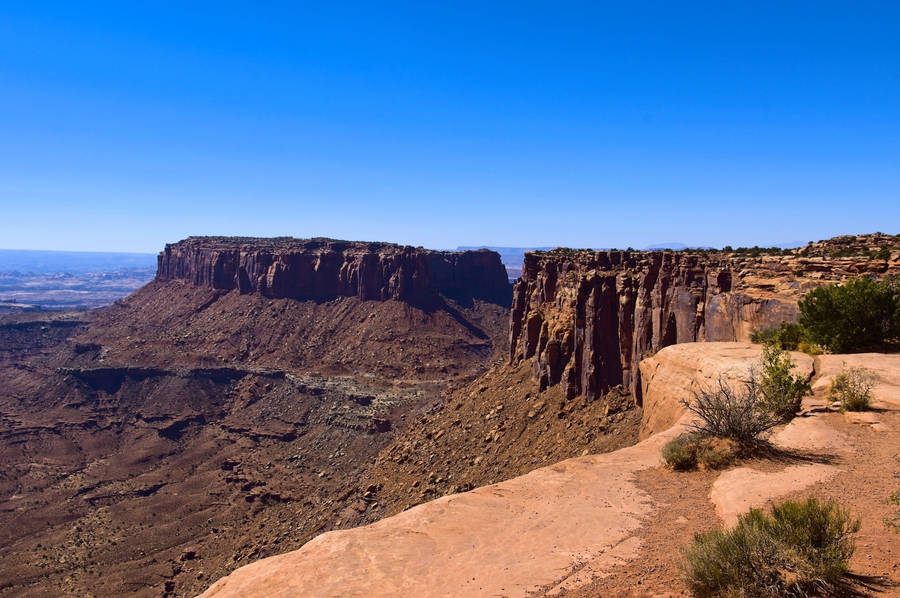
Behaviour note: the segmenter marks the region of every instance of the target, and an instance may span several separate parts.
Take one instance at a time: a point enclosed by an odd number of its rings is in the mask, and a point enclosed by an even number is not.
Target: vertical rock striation
[[[323,239],[216,237],[191,237],[180,242],[167,245],[158,258],[157,281],[184,279],[201,286],[224,290],[238,290],[241,294],[257,293],[270,298],[292,298],[302,300],[326,301],[341,297],[356,297],[365,301],[395,299],[418,305],[431,305],[441,293],[458,300],[478,299],[508,305],[510,286],[498,254],[491,251],[442,252],[385,243],[352,242]]]
[[[797,300],[809,289],[862,273],[882,274],[899,269],[893,264],[823,257],[803,258],[794,255],[753,257],[726,253],[559,250],[526,254],[522,276],[514,286],[510,325],[509,359],[511,363],[533,358],[534,375],[544,387],[562,382],[567,396],[599,397],[616,385],[624,385],[641,402],[639,362],[662,348],[677,343],[701,341],[747,341],[753,329],[771,327],[798,318]]]

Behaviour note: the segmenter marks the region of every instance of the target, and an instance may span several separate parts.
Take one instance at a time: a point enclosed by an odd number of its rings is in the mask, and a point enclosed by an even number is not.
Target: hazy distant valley
[[[47,309],[57,310],[95,308],[105,306],[133,292],[153,279],[156,267],[156,254],[85,252],[19,250],[0,249],[0,311]]]

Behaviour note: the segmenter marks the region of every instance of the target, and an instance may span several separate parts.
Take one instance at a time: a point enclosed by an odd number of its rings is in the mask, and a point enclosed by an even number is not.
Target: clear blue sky
[[[709,245],[748,245],[823,238],[841,233],[900,232],[900,5],[895,2],[537,2],[107,3],[4,2],[0,12],[0,248],[150,251],[191,234],[293,235],[393,241],[433,247],[484,244],[504,245],[635,246],[670,241]]]

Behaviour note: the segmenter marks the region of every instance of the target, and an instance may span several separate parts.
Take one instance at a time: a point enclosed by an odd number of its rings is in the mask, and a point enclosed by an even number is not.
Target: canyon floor
[[[697,532],[734,521],[737,513],[778,500],[812,495],[840,500],[862,521],[847,591],[861,595],[900,595],[900,538],[889,524],[899,508],[887,500],[900,486],[900,355],[866,355],[794,356],[813,376],[816,394],[806,401],[804,414],[773,434],[773,454],[717,472],[674,473],[660,468],[660,446],[686,428],[688,417],[630,447],[603,454],[573,458],[506,481],[434,500],[364,527],[322,534],[299,550],[253,563],[220,580],[202,595],[208,598],[314,595],[321,596],[591,596],[658,596],[687,594],[676,567],[680,549]],[[753,363],[759,347],[731,342],[675,345],[658,352],[655,380],[647,381],[645,396],[657,394],[656,404],[664,407],[720,374],[733,375]],[[873,410],[863,413],[839,413],[825,409],[823,396],[829,380],[844,365],[863,365],[879,374]]]

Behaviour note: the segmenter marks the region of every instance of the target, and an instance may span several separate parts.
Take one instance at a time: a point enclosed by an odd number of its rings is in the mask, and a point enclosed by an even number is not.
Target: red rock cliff
[[[267,297],[325,301],[344,296],[352,296],[364,300],[382,300],[395,299],[417,304],[429,304],[441,294],[461,300],[476,298],[508,305],[510,288],[505,270],[497,253],[490,251],[443,252],[385,243],[348,242],[329,239],[191,237],[177,243],[167,245],[158,258],[157,280],[185,279],[197,285],[226,290],[238,289],[242,294],[258,293]]]
[[[526,254],[522,276],[514,286],[509,349],[511,362],[534,358],[534,374],[543,386],[563,383],[567,397],[584,395],[594,399],[620,383],[633,392],[640,403],[639,360],[671,344],[698,341],[747,341],[753,329],[770,327],[798,318],[797,302],[808,289],[863,273],[897,273],[900,269],[896,257],[893,261],[787,255],[751,257],[730,253],[582,251],[558,250]]]

